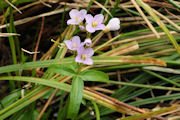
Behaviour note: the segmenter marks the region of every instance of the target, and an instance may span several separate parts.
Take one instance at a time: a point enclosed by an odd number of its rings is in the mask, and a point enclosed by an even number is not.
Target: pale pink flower
[[[105,27],[104,23],[103,25],[102,23],[104,19],[104,16],[101,14],[95,15],[94,18],[91,14],[87,14],[85,18],[86,20],[87,25],[86,26],[86,30],[91,33],[95,32],[97,30],[103,30]]]
[[[79,25],[79,23],[81,23],[84,19],[87,13],[88,12],[84,9],[83,9],[79,11],[75,9],[72,9],[69,13],[71,19],[67,21],[67,24],[70,25],[70,24],[73,25]]]
[[[79,36],[75,36],[71,38],[73,39],[71,40],[66,40],[64,41],[66,45],[68,48],[69,49],[73,51],[76,51],[77,49],[78,48],[84,45],[82,44]]]
[[[78,48],[77,51],[77,55],[75,59],[76,62],[85,64],[90,65],[94,64],[93,63],[93,61],[90,57],[94,54],[94,52],[92,48],[88,48],[86,49],[82,46]]]

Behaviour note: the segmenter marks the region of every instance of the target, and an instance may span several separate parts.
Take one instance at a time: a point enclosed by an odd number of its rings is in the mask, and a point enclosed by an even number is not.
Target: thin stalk
[[[90,111],[88,109],[86,110],[79,114],[79,116],[75,119],[79,120],[81,120],[88,114],[89,114]]]
[[[114,16],[117,9],[120,3],[120,0],[117,0],[112,10],[111,11],[112,16]],[[109,17],[108,19],[110,19]]]
[[[9,86],[11,91],[15,90],[15,81],[9,81]],[[8,76],[12,76],[11,73],[8,73]]]
[[[172,84],[178,87],[180,87],[180,84],[173,81],[162,76],[154,72],[147,70],[143,70],[144,72],[149,73],[149,74],[161,79],[162,80],[163,80]]]
[[[106,7],[109,1],[110,0],[106,0],[104,4],[104,7]],[[104,14],[104,9],[102,9],[101,12],[101,14]]]
[[[19,41],[18,36],[14,36],[15,45],[16,47],[17,53],[19,57],[20,59],[21,57],[20,62],[22,61],[21,54],[20,45]],[[16,29],[13,23],[13,32],[16,33]]]
[[[94,102],[91,103],[94,105],[94,106],[96,114],[96,120],[100,120],[100,114],[99,109],[96,103]]]
[[[17,64],[16,51],[14,40],[14,37],[12,36],[9,37],[9,42],[11,50],[12,57],[13,61],[13,64]],[[14,24],[13,26],[14,19],[13,16],[13,10],[11,6],[9,7],[10,19],[10,23],[9,30],[7,27],[7,31],[11,33],[13,33],[14,30],[13,29]],[[11,82],[11,84],[12,90],[15,86],[15,82]],[[18,75],[19,75],[18,71],[15,71],[15,74]],[[18,81],[18,87],[20,87],[20,83]],[[6,17],[5,15],[5,19],[6,21]]]
[[[12,55],[13,63],[16,64],[17,64],[16,51],[14,40],[13,36],[10,36],[9,39],[10,46]],[[13,23],[14,19],[13,21],[14,17],[13,19],[12,7],[10,7],[10,27],[8,31],[11,33],[13,33]]]
[[[94,0],[90,0],[90,1],[86,10],[87,10],[87,13],[89,11],[92,5],[93,1]]]
[[[66,10],[65,12],[66,6],[65,4],[64,6],[64,11],[62,15],[61,23],[60,32],[60,40],[62,40],[61,34],[63,33],[64,21]]]
[[[180,9],[180,5],[176,4],[173,0],[167,0],[168,2],[177,8]]]
[[[111,81],[107,81],[109,82],[107,83],[114,84],[122,85],[135,87],[146,88],[154,89],[165,90],[169,90],[176,91],[180,91],[180,88],[166,87],[160,86],[146,85],[142,84],[130,83],[125,82],[115,81],[109,80]]]
[[[92,1],[99,6],[107,12],[109,16],[110,15],[112,17],[113,17],[111,13],[107,10],[105,6],[104,6],[100,3],[94,0]]]

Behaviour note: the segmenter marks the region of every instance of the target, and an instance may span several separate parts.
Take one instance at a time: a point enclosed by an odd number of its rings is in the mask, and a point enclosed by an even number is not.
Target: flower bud
[[[85,27],[83,25],[79,25],[79,27],[81,31],[85,31]]]
[[[104,32],[115,31],[120,29],[120,20],[117,18],[112,18],[106,26],[104,30],[103,29]]]
[[[92,45],[92,42],[90,38],[86,38],[88,39],[85,39],[84,44],[89,47],[90,46]]]

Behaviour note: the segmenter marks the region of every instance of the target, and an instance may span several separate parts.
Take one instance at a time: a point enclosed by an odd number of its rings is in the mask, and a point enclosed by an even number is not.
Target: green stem
[[[180,87],[180,84],[177,83],[173,81],[162,76],[161,75],[157,74],[154,72],[147,70],[142,70],[158,78],[160,78],[160,79],[170,83],[178,87]]]
[[[64,11],[62,15],[61,23],[60,32],[60,40],[62,40],[61,33],[63,33],[64,20],[66,11],[65,12],[66,6],[65,4],[64,6]]]
[[[16,51],[14,40],[14,37],[12,36],[9,37],[9,42],[11,50],[12,57],[13,61],[13,64],[17,64]],[[11,6],[9,8],[10,12],[9,10],[10,16],[10,26],[11,27],[7,28],[7,30],[9,33],[13,33],[14,29],[13,31],[14,23],[13,25],[14,20],[13,15],[13,10]],[[11,83],[10,81],[11,89],[13,89],[15,88],[15,83],[13,80]],[[19,75],[18,71],[15,71],[15,74],[18,75]],[[20,87],[20,83],[18,81],[18,87]]]
[[[75,119],[79,120],[83,120],[84,117],[88,114],[89,114],[90,111],[87,109],[88,110],[84,110],[82,113],[81,111],[80,115]]]
[[[10,35],[9,40],[10,46],[12,55],[13,63],[16,64],[17,64],[16,51],[14,40],[12,35],[11,37]],[[11,33],[13,33],[13,18],[12,7],[10,7],[10,27],[8,31]]]
[[[175,7],[179,9],[180,9],[180,5],[179,5],[172,0],[166,0]]]
[[[117,84],[122,85],[135,87],[146,88],[154,89],[165,90],[179,91],[180,91],[180,88],[167,87],[159,86],[147,85],[132,83],[123,82],[117,81],[110,81],[112,80],[108,81],[108,83],[113,84]]]
[[[9,81],[10,90],[12,91],[15,90],[15,82],[13,81]],[[12,76],[11,73],[8,73],[8,76]]]
[[[110,0],[106,0],[104,4],[104,7],[106,7],[109,1]],[[102,9],[101,12],[101,14],[104,14],[104,9]]]
[[[77,74],[78,76],[81,71],[81,69],[83,65],[84,64],[80,63],[78,65]]]
[[[85,38],[91,38],[91,33],[87,32],[87,37]]]
[[[168,64],[176,65],[180,65],[180,61],[178,59],[177,61],[171,60],[166,60],[164,61]]]
[[[100,114],[99,109],[96,103],[94,102],[91,103],[94,105],[94,106],[96,114],[96,120],[100,120]]]
[[[86,10],[87,10],[87,13],[89,11],[91,6],[93,2],[93,0],[90,0],[90,1]]]
[[[114,6],[114,7],[111,12],[112,16],[116,15],[115,14],[115,10],[116,11],[119,5],[120,1],[121,0],[117,0]]]

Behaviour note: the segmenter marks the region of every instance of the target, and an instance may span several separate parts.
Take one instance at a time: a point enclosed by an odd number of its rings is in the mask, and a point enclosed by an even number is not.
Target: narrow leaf
[[[86,70],[81,73],[81,78],[86,81],[107,81],[105,82],[109,81],[109,76],[105,73],[100,71],[94,70]]]
[[[70,95],[70,98],[68,112],[68,118],[74,119],[77,115],[79,111],[80,105],[82,101],[83,93],[83,89],[84,85],[83,80],[79,77],[75,77],[72,81],[72,87]]]
[[[54,65],[50,66],[50,68],[48,70],[48,72],[51,72],[61,74],[67,76],[75,76],[76,74],[73,68],[73,66],[69,65]]]

